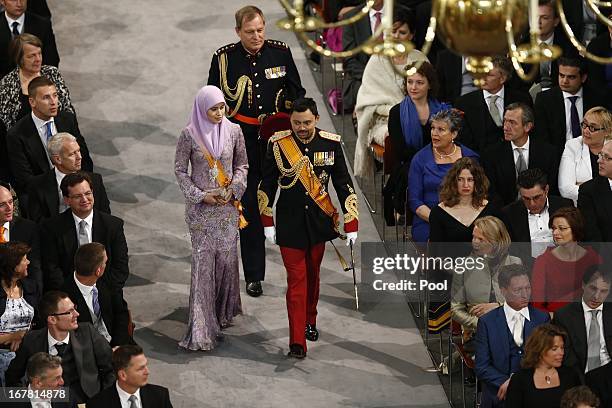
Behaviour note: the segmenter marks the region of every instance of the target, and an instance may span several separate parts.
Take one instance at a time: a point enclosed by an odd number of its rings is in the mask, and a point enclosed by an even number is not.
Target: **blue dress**
[[[416,153],[411,163],[408,173],[408,206],[413,213],[416,214],[416,209],[422,205],[425,205],[431,209],[439,203],[439,187],[444,177],[454,164],[437,164],[434,158],[432,145],[429,143]],[[415,242],[426,243],[429,238],[429,223],[415,215],[412,226],[412,237]],[[462,153],[462,157],[470,157],[478,160],[480,155],[465,146],[459,146]]]

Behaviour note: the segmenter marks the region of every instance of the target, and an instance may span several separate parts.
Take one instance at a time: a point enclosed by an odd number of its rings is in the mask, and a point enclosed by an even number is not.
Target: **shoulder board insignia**
[[[325,131],[319,131],[319,135],[323,138],[334,141],[339,142],[341,141],[341,136],[337,134],[332,133]]]
[[[266,40],[265,40],[267,44],[276,48],[284,49],[288,49],[288,48],[287,44],[281,41],[273,40],[268,40],[270,39]]]
[[[273,143],[288,136],[292,134],[292,131],[290,130],[282,130],[284,131],[279,131],[275,133],[271,138],[270,136],[269,142]]]
[[[216,50],[215,55],[219,55],[231,50],[236,47],[236,43],[233,43],[226,45]]]

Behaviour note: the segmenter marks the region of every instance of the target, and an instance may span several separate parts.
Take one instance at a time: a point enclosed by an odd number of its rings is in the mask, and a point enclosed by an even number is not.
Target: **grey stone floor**
[[[136,339],[146,350],[151,371],[150,381],[170,388],[174,407],[431,407],[449,406],[437,376],[422,370],[431,363],[409,310],[401,297],[364,296],[360,312],[353,309],[351,276],[341,271],[330,245],[322,269],[320,316],[321,339],[310,346],[307,360],[296,362],[286,358],[288,334],[284,296],[285,274],[277,247],[269,246],[264,296],[255,300],[243,295],[244,313],[229,330],[225,342],[213,352],[180,352],[175,345],[185,329],[190,278],[190,243],[183,217],[183,199],[173,176],[174,147],[180,130],[185,124],[196,90],[205,83],[212,53],[219,47],[236,40],[232,13],[244,3],[236,1],[187,0],[167,1],[154,0],[108,1],[50,0],[61,59],[60,68],[70,88],[82,131],[92,151],[97,171],[103,173],[114,213],[124,219],[130,252],[131,277],[125,292],[137,326]],[[283,16],[281,6],[274,0],[257,1],[268,17],[268,36],[290,43],[306,90],[322,104],[304,55],[293,35],[278,31],[273,23]],[[380,240],[367,213],[362,210],[360,242]],[[321,128],[333,129],[326,111],[322,108]]]

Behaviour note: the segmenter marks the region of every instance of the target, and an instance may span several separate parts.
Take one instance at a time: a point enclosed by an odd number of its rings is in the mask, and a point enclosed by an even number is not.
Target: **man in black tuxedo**
[[[549,227],[549,218],[561,207],[573,207],[573,201],[565,198],[549,195],[549,187],[546,174],[540,168],[532,168],[518,174],[517,183],[521,199],[506,206],[502,209],[503,218],[513,243],[531,243],[531,245],[513,245],[513,250],[523,261],[524,265],[530,266],[534,258],[543,253],[547,246],[553,245],[552,232]]]
[[[575,368],[582,373],[586,373],[610,362],[610,351],[607,346],[612,337],[612,304],[605,302],[610,292],[610,287],[612,283],[612,275],[600,265],[592,265],[584,274],[582,280],[583,295],[580,299],[563,307],[555,312],[553,323],[564,329],[568,334],[565,344],[565,352],[564,365]]]
[[[355,48],[370,38],[378,25],[381,21],[382,16],[383,0],[375,0],[374,4],[368,14],[356,22],[343,28],[342,37],[342,42],[343,50],[347,50]],[[362,51],[353,56],[344,59],[343,63],[343,67],[346,77],[344,81],[343,98],[343,108],[345,112],[352,112],[355,106],[357,94],[361,83],[365,68],[370,56]],[[361,7],[357,7],[345,14],[344,19],[348,19],[361,12]]]
[[[8,186],[0,185],[0,242],[7,242],[12,241],[25,243],[29,245],[31,250],[28,256],[30,263],[28,267],[28,274],[37,284],[41,294],[43,290],[43,279],[41,267],[41,252],[39,230],[38,226],[32,221],[14,215],[14,207],[13,198]]]
[[[58,390],[64,386],[63,371],[61,364],[62,362],[60,357],[51,355],[46,352],[37,352],[31,356],[27,362],[26,371],[29,389],[35,391]],[[30,398],[32,399],[16,402],[7,401],[3,403],[3,408],[26,408],[39,407],[44,408],[48,407],[55,408],[76,408],[76,403],[72,401],[53,401]],[[59,394],[57,399],[65,400],[69,400],[68,394],[61,398]],[[36,405],[42,402],[50,402],[50,405]]]
[[[65,175],[76,172],[81,170],[81,158],[80,147],[75,137],[65,132],[59,132],[49,140],[47,151],[54,168],[40,175],[32,177],[29,184],[27,217],[36,222],[55,216],[66,210],[67,206],[64,202],[59,186]],[[94,195],[94,208],[110,214],[110,204],[100,173],[88,173],[91,178]]]
[[[39,305],[39,309],[42,319],[47,322],[47,328],[32,330],[25,335],[21,345],[6,372],[6,386],[20,386],[26,370],[27,360],[36,353],[42,352],[60,356],[63,372],[63,379],[70,392],[71,399],[79,403],[83,403],[103,389],[111,385],[116,380],[112,370],[111,353],[111,348],[104,338],[100,336],[91,324],[76,322],[79,314],[67,294],[57,291],[50,291],[43,296]]]
[[[505,108],[513,102],[522,102],[531,107],[531,99],[528,94],[510,88],[505,85],[512,75],[512,64],[506,57],[493,57],[493,67],[485,78],[485,82],[481,90],[474,91],[457,98],[455,107],[465,113],[463,126],[459,134],[459,140],[466,145],[480,153],[488,147],[503,141],[503,130],[502,126]]]
[[[599,155],[598,163],[599,167],[599,175],[579,186],[578,207],[584,215],[586,226],[586,240],[593,242],[612,242],[612,141],[608,141],[604,145]]]
[[[474,85],[471,73],[467,72],[465,63],[466,58],[456,54],[448,49],[443,49],[438,52],[437,56],[436,67],[439,83],[438,100],[446,102],[455,105],[456,99],[471,92],[478,91],[478,88]]]
[[[0,77],[4,77],[8,73],[15,68],[15,62],[10,60],[8,53],[9,44],[13,37],[25,33],[32,34],[39,38],[43,44],[42,50],[43,64],[47,65],[58,66],[60,60],[50,19],[45,18],[27,11],[27,0],[16,1],[14,0],[0,0],[0,4],[4,6],[5,10],[0,21]]]
[[[147,365],[147,360],[141,347],[136,345],[125,345],[119,347],[114,351],[112,360],[117,380],[114,386],[109,387],[90,399],[87,404],[87,408],[121,408],[125,406],[148,408],[172,408],[168,389],[159,385],[148,384],[149,371]]]
[[[535,138],[557,146],[560,155],[562,154],[566,141],[581,135],[582,131],[580,126],[585,112],[596,106],[607,106],[606,95],[599,91],[584,85],[587,79],[587,75],[582,59],[561,57],[558,61],[558,81],[559,85],[538,94],[535,104],[536,126]]]
[[[558,196],[557,178],[559,163],[559,158],[554,146],[530,137],[530,133],[534,126],[534,112],[528,105],[518,102],[506,106],[503,125],[504,141],[489,148],[481,155],[482,163],[491,185],[490,193],[493,198],[499,201],[500,206],[507,205],[517,200],[518,196],[516,184],[517,174],[531,168],[539,168],[548,175],[550,194]]]
[[[599,408],[612,408],[612,362],[609,363],[594,370],[590,371],[586,374],[586,384],[597,396],[600,401]],[[608,349],[611,349],[612,345],[608,345]]]
[[[82,170],[93,172],[93,163],[84,139],[81,135],[75,116],[68,112],[59,112],[59,107],[56,87],[48,78],[41,76],[32,80],[28,86],[29,100],[32,109],[32,113],[23,117],[7,132],[7,147],[9,154],[11,171],[19,198],[22,200],[21,194],[26,195],[28,184],[33,176],[48,172],[52,165],[46,147],[49,139],[58,132],[66,132],[75,136],[79,145],[82,158]]]
[[[133,343],[128,333],[128,325],[129,321],[127,304],[123,298],[122,291],[112,290],[103,282],[99,280],[104,274],[108,258],[104,246],[99,243],[93,242],[79,247],[74,258],[75,272],[72,278],[65,279],[62,290],[67,293],[79,312],[78,321],[82,323],[87,322],[93,324],[96,329],[113,347],[120,345]]]
[[[94,209],[94,198],[91,179],[87,173],[77,172],[65,176],[60,186],[65,202],[70,208],[59,215],[45,221],[42,225],[43,259],[43,267],[46,290],[61,288],[67,279],[71,279],[74,271],[74,256],[79,246],[92,242],[98,242],[104,245],[108,259],[105,272],[101,280],[107,284],[113,291],[122,289],[129,275],[128,256],[128,249],[123,228],[123,221],[116,217]]]

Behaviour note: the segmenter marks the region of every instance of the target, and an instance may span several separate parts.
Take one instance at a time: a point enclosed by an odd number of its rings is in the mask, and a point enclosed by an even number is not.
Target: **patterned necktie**
[[[98,290],[96,286],[93,286],[91,293],[92,293],[92,302],[93,310],[97,320],[100,318],[100,308],[98,296]]]
[[[527,166],[524,155],[523,154],[524,148],[515,148],[518,152],[518,156],[517,160],[515,164],[517,175],[526,170],[527,170]]]
[[[13,38],[20,35],[20,33],[18,29],[19,25],[19,22],[15,21],[12,24],[12,32]]]
[[[59,357],[62,357],[64,354],[66,350],[67,346],[67,344],[59,342],[61,343],[55,343],[55,348]]]
[[[381,24],[381,20],[382,14],[380,11],[375,11],[375,19],[374,32],[379,28]],[[383,38],[383,34],[381,33],[379,37],[381,39]]]
[[[600,352],[600,327],[598,319],[599,310],[590,310],[591,315],[591,321],[589,326],[588,337],[588,360],[587,367],[589,371],[599,367],[601,365]]]
[[[5,227],[1,226],[0,227],[0,243],[5,243],[7,242],[5,238],[4,233],[6,229]]]
[[[128,400],[130,403],[130,408],[138,408],[137,401],[137,397],[135,395],[131,395]]]
[[[52,121],[49,121],[45,123],[46,131],[46,136],[48,142],[53,135],[52,129],[51,125]]]
[[[518,312],[514,314],[513,321],[514,321],[512,333],[514,340],[514,341],[518,347],[521,347],[523,343],[523,332],[522,315]]]
[[[500,127],[502,126],[502,122],[500,114],[499,109],[496,103],[500,96],[496,95],[491,95],[489,99],[490,99],[489,110],[491,117],[497,126]]]
[[[89,242],[89,240],[88,235],[86,229],[87,224],[85,220],[81,220],[79,223],[78,238],[79,246],[90,243]]]
[[[579,96],[572,96],[568,98],[571,103],[570,111],[571,127],[572,136],[575,138],[581,135],[581,129],[578,111],[576,106],[576,102]]]

